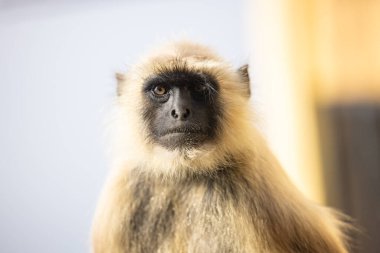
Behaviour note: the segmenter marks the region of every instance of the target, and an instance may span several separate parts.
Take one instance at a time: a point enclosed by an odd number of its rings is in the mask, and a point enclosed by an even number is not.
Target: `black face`
[[[196,147],[214,139],[216,134],[218,125],[217,122],[220,115],[220,111],[218,103],[218,84],[212,76],[204,73],[199,73],[183,70],[177,70],[173,71],[167,71],[151,77],[146,80],[143,91],[147,102],[143,112],[143,116],[149,127],[151,140],[159,144],[168,149],[185,148]]]

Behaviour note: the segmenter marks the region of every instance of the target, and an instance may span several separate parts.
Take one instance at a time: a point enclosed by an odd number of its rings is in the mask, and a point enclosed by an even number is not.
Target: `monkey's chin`
[[[177,149],[182,150],[189,149],[193,149],[201,146],[206,143],[208,137],[209,136],[203,133],[191,133],[177,132],[173,132],[175,133],[170,133],[163,136],[159,137],[158,142],[160,145],[169,150],[173,150]]]

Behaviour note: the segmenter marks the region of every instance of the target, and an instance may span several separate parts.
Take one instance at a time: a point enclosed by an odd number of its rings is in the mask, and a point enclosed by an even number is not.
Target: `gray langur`
[[[249,98],[250,92],[247,65],[236,70],[207,47],[186,41],[180,41],[165,45],[149,55],[127,73],[117,75],[118,83],[115,118],[113,124],[114,167],[101,196],[92,229],[93,252],[98,253],[152,253],[156,252],[183,253],[348,253],[343,231],[347,228],[339,214],[306,199],[292,184],[254,126]]]

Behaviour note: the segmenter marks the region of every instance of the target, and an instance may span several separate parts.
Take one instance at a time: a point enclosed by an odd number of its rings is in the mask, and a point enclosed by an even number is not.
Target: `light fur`
[[[345,243],[344,232],[345,226],[334,213],[305,199],[292,184],[270,151],[259,133],[254,126],[254,115],[246,95],[247,90],[240,75],[226,62],[208,48],[191,42],[182,41],[167,44],[145,57],[140,64],[133,66],[127,74],[119,74],[117,78],[119,83],[118,94],[112,127],[114,163],[113,168],[99,202],[93,226],[93,249],[95,253],[180,252],[242,252],[265,253],[311,252],[322,253],[348,253]],[[218,92],[221,103],[223,115],[222,124],[214,143],[184,150],[168,150],[148,140],[148,130],[141,116],[141,109],[144,105],[141,91],[143,82],[151,75],[161,71],[180,67],[212,74],[220,85]],[[210,198],[210,203],[205,203],[205,198]],[[223,173],[219,168],[227,168]],[[140,245],[145,240],[146,245]],[[140,215],[145,216],[139,220]]]

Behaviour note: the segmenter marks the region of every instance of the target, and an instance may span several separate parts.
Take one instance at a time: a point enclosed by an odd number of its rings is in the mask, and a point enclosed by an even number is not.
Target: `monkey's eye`
[[[165,95],[168,91],[166,87],[162,85],[158,85],[154,87],[153,90],[154,94],[158,96],[160,96]]]
[[[205,85],[196,85],[194,89],[196,92],[205,92],[207,88]]]

